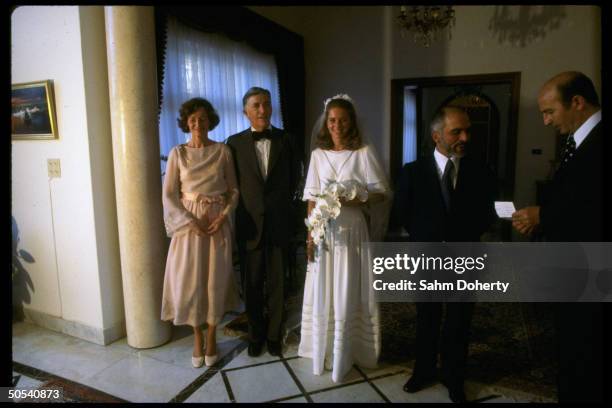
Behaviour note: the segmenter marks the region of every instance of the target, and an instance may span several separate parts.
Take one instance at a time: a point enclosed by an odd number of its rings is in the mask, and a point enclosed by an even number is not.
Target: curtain
[[[201,32],[183,24],[170,15],[167,21],[165,59],[163,77],[163,96],[160,115],[160,151],[162,156],[167,156],[172,147],[189,139],[190,135],[182,132],[177,125],[178,111],[182,103],[193,97],[203,97],[210,101],[217,111],[221,120],[219,124],[209,135],[209,139],[222,142],[228,137],[251,126],[242,111],[242,97],[251,86],[258,86],[271,91],[273,112],[271,120],[273,126],[283,128],[277,69],[274,56],[260,52],[243,42],[233,41],[221,34]],[[165,161],[162,166],[162,173],[165,166]]]
[[[417,159],[417,134],[416,111],[417,111],[415,89],[411,87],[404,87],[404,100],[403,143],[403,147],[402,164],[408,163]]]

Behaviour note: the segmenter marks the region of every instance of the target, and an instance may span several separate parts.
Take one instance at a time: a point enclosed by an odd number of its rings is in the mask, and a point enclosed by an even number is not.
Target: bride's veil
[[[370,165],[374,167],[374,173],[381,176],[381,186],[384,191],[384,197],[383,201],[364,207],[364,212],[368,221],[370,240],[374,242],[379,241],[383,241],[387,230],[392,203],[393,193],[390,187],[387,175],[383,168],[380,160],[380,156],[370,138],[365,132],[358,114],[358,110],[353,99],[347,94],[338,94],[324,101],[324,109],[315,122],[311,133],[310,148],[310,153],[316,149],[316,144],[317,136],[323,125],[325,118],[325,112],[327,105],[331,100],[338,99],[344,99],[352,104],[356,114],[357,127],[360,132],[362,140],[364,146],[368,146],[372,156],[376,159],[370,162]]]

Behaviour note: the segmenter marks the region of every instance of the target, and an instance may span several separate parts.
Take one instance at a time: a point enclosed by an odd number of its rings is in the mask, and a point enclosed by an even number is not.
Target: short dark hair
[[[591,79],[581,72],[575,71],[571,71],[566,73],[557,83],[557,89],[561,102],[566,109],[570,107],[573,96],[580,95],[591,105],[595,107],[600,107],[599,99],[596,91]]]
[[[248,100],[251,96],[262,94],[266,94],[271,101],[271,94],[269,90],[259,87],[251,87],[244,95],[242,100],[243,104],[243,109],[246,105]]]
[[[179,109],[179,116],[177,120],[179,128],[186,133],[190,132],[187,122],[189,116],[203,107],[208,117],[209,125],[209,131],[211,131],[219,124],[220,120],[219,116],[210,102],[204,98],[196,97],[184,102]]]
[[[357,124],[356,113],[353,105],[350,101],[343,99],[333,99],[325,106],[324,119],[316,138],[316,146],[322,149],[327,150],[333,148],[334,144],[327,126],[327,121],[330,108],[341,108],[347,111],[351,121],[351,125],[347,135],[346,145],[345,147],[350,150],[356,150],[362,147],[363,145],[361,134]]]
[[[448,112],[453,111],[457,111],[465,113],[467,116],[467,112],[464,107],[457,105],[443,105],[437,109],[430,123],[430,129],[431,133],[436,132],[442,132],[444,125],[445,118]]]

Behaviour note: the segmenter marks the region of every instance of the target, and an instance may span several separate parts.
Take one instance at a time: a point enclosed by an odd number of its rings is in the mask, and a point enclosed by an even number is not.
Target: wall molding
[[[38,311],[31,309],[25,308],[23,309],[25,321],[58,332],[82,339],[93,343],[105,346],[113,342],[126,336],[126,330],[125,319],[110,327],[105,329],[93,327],[82,323],[67,320]]]

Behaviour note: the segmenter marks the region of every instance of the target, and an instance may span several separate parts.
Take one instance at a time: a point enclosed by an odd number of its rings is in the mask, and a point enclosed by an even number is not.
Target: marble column
[[[106,39],[112,134],[114,169],[123,289],[128,344],[135,348],[149,348],[158,346],[168,341],[171,335],[170,324],[160,320],[166,246],[162,214],[160,157],[157,114],[157,82],[154,13],[153,7],[129,6],[105,7]]]

